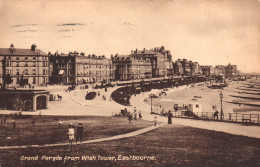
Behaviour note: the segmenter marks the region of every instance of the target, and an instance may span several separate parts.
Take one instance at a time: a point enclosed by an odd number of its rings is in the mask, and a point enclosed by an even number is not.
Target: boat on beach
[[[228,86],[228,84],[224,83],[212,83],[211,85],[207,86],[208,88],[215,89],[221,89]]]

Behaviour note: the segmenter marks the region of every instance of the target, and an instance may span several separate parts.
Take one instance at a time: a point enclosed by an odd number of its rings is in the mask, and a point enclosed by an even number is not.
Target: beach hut
[[[202,105],[196,102],[190,102],[189,104],[188,102],[188,106],[187,110],[195,113],[200,112],[202,112]]]

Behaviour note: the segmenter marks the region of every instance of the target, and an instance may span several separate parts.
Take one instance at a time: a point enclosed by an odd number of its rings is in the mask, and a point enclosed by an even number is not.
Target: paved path
[[[84,144],[97,143],[107,141],[115,140],[119,139],[132,137],[135,136],[146,133],[153,130],[158,128],[166,124],[162,123],[156,126],[152,126],[145,128],[132,132],[120,135],[104,138],[90,140],[84,141],[81,143]],[[59,146],[63,146],[70,145],[67,143],[58,143],[54,144],[50,144],[38,145],[34,145],[16,146],[4,146],[0,147],[0,149],[12,149],[29,148],[35,148],[48,147]]]

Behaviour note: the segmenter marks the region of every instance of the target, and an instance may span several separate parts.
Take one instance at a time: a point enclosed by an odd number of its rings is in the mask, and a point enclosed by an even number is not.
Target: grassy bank
[[[212,131],[180,126],[172,126],[168,125],[145,134],[129,138],[100,143],[81,145],[59,147],[45,148],[18,149],[12,150],[0,150],[0,163],[3,166],[82,166],[120,166],[124,167],[135,166],[154,166],[158,167],[185,166],[259,166],[260,164],[259,158],[260,148],[260,144],[259,139],[250,138]],[[43,155],[48,156],[59,156],[63,158],[61,161],[41,160]],[[38,155],[40,160],[34,161],[20,160],[21,156],[37,156]],[[137,160],[130,156],[150,156],[151,159]],[[115,160],[101,160],[100,156],[114,156]],[[68,160],[64,161],[65,156],[70,157],[80,157],[80,160]],[[81,160],[82,156],[87,156],[95,158],[91,160]],[[119,155],[124,155],[126,159],[122,160],[123,157]]]
[[[153,123],[148,121],[140,120],[133,121],[130,125],[126,117],[111,117],[79,116],[81,117],[73,116],[68,117],[62,116],[45,116],[41,118],[37,116],[34,116],[35,124],[33,127],[32,123],[32,119],[16,119],[16,127],[17,128],[13,129],[11,119],[7,119],[6,124],[1,125],[0,134],[0,146],[24,145],[43,144],[48,144],[57,143],[68,142],[68,126],[70,122],[76,126],[80,122],[82,122],[84,126],[83,140],[97,139],[116,135],[123,134],[137,130],[152,125]],[[58,123],[61,119],[62,124],[60,127]]]

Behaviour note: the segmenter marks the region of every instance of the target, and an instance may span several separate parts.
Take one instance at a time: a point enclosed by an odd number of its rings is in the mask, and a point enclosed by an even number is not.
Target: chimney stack
[[[14,47],[13,42],[10,46],[10,50],[13,55],[13,53]]]
[[[36,47],[38,47],[34,44],[32,44],[31,49],[31,50],[35,52],[36,51]]]

